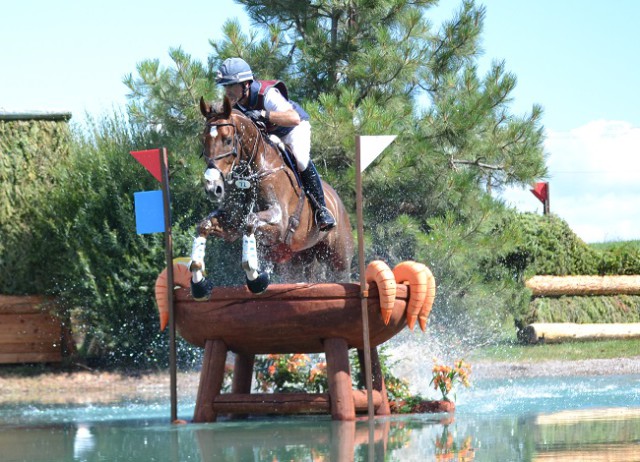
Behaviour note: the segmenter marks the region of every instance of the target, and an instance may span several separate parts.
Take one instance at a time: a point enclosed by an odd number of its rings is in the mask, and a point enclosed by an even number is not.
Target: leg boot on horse
[[[318,227],[321,231],[328,231],[336,226],[335,219],[326,206],[322,184],[320,177],[312,161],[310,160],[306,169],[299,174],[302,181],[305,191],[310,197],[310,201],[315,212],[315,216]]]

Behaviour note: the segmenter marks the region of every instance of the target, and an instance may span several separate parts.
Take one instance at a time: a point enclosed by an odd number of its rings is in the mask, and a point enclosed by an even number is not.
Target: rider
[[[335,227],[335,219],[326,207],[321,179],[310,157],[311,139],[311,127],[308,114],[295,102],[288,99],[287,89],[283,82],[276,80],[266,81],[256,80],[250,67],[242,58],[229,58],[224,61],[217,73],[217,84],[224,86],[226,95],[234,106],[254,121],[264,123],[269,134],[278,136],[284,143],[289,145],[296,160],[297,167],[306,193],[312,197],[311,203],[315,211],[316,222],[321,231],[327,231]]]

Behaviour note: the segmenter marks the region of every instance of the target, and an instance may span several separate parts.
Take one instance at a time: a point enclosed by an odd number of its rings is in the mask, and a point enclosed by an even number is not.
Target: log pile
[[[526,287],[532,291],[533,297],[594,296],[640,295],[640,275],[618,276],[535,276],[526,282]],[[604,323],[586,324],[564,323],[532,323],[521,332],[520,337],[529,343],[558,343],[567,341],[640,338],[640,323]]]
[[[640,323],[600,324],[551,323],[534,323],[527,326],[524,330],[524,338],[527,342],[532,344],[543,343],[559,343],[567,341],[586,341],[608,339],[621,339],[640,338]]]
[[[526,281],[526,287],[532,290],[534,296],[552,296],[575,295],[583,296],[588,295],[640,295],[640,275],[632,275],[628,276],[535,276]]]

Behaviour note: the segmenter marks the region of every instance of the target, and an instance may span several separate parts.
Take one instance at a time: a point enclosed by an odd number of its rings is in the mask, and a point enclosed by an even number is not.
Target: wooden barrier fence
[[[14,296],[0,295],[0,364],[43,362],[58,362],[62,361],[66,337],[61,321],[53,316],[46,310],[41,309],[41,305],[47,301],[46,297],[36,296]]]

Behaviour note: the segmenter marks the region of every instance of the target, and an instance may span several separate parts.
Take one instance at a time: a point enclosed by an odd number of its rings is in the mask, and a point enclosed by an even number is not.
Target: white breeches
[[[285,144],[289,145],[292,150],[295,157],[298,169],[302,172],[307,168],[310,159],[311,137],[311,126],[309,121],[303,121],[298,125],[288,134],[281,139]]]

